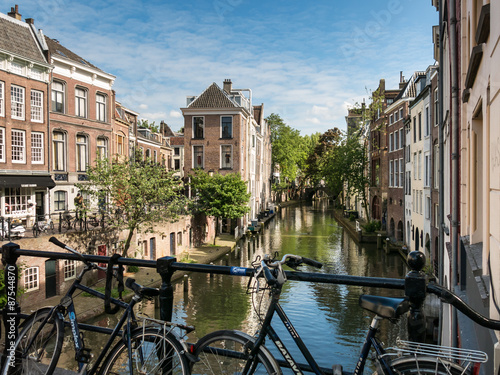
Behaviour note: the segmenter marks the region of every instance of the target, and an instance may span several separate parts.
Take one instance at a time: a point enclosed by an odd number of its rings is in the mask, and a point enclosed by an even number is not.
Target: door
[[[45,280],[46,298],[48,298],[52,297],[56,295],[56,285],[57,287],[56,278],[56,261],[54,260],[49,260],[45,261]]]
[[[150,238],[150,260],[156,260],[156,253],[155,238]]]
[[[40,220],[43,220],[43,216],[45,215],[45,193],[43,192],[35,192],[35,196],[36,208],[35,213],[36,217]]]
[[[175,233],[172,232],[170,235],[170,256],[174,256],[175,254]]]

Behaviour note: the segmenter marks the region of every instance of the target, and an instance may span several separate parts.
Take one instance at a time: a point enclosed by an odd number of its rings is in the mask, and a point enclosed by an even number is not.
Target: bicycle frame
[[[278,360],[279,366],[284,367],[291,368],[295,375],[303,375],[303,371],[312,372],[318,375],[331,374],[333,370],[326,368],[320,367],[317,363],[290,320],[279,303],[282,285],[277,285],[272,287],[271,296],[271,301],[263,323],[250,357],[255,359],[247,362],[242,374],[252,374],[257,366],[256,360],[259,347],[263,344],[266,337],[271,339],[285,360],[283,361]],[[376,337],[379,322],[382,318],[375,316],[373,319],[369,329],[357,363],[353,375],[362,375],[371,348],[373,347],[377,355],[377,360],[386,375],[394,375],[384,357],[385,351],[382,345]],[[297,362],[271,325],[272,318],[276,313],[306,360],[308,365]]]

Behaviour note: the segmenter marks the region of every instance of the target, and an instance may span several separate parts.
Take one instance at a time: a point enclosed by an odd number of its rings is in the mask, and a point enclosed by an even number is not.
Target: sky
[[[17,1],[22,18],[34,18],[36,27],[52,38],[106,72],[116,76],[114,87],[119,102],[140,114],[140,118],[159,124],[163,119],[175,132],[184,126],[181,108],[186,107],[186,97],[199,95],[214,82],[222,87],[224,79],[231,79],[234,88],[251,89],[253,104],[264,104],[264,117],[276,112],[291,127],[299,130],[303,136],[337,127],[345,130],[346,109],[365,100],[369,102],[370,92],[377,88],[380,79],[385,79],[387,89],[398,88],[401,70],[407,79],[416,71],[421,71],[433,64],[432,26],[438,23],[438,13],[429,0],[317,0],[313,1],[251,0],[156,0],[148,1],[134,0],[86,1],[64,0],[15,0],[11,2],[0,0],[0,12],[7,14]]]

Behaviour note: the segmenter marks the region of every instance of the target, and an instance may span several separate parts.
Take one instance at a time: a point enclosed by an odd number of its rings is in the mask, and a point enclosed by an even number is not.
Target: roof
[[[263,108],[263,104],[256,106],[253,107],[254,111],[253,114],[255,119],[258,124],[262,124]]]
[[[57,40],[49,38],[50,37],[45,36],[45,39],[50,52],[51,56],[56,56],[64,59],[69,61],[78,62],[76,63],[81,64],[101,71],[103,71],[88,61],[84,59],[75,53],[63,46]]]
[[[400,91],[399,95],[395,98],[395,102],[396,101],[402,98],[408,97],[412,98],[416,96],[417,91],[416,84],[415,84],[418,78],[422,76],[425,76],[425,73],[420,71],[416,71],[407,82],[404,88]]]
[[[29,24],[18,20],[12,17],[0,13],[0,49],[6,51],[10,52],[18,56],[34,62],[37,62],[47,64],[44,56],[30,28]]]
[[[234,108],[238,107],[216,83],[212,83],[205,91],[192,102],[189,104],[188,108]]]
[[[171,136],[170,141],[171,146],[183,146],[184,144],[184,137],[183,135],[181,136],[172,137]]]

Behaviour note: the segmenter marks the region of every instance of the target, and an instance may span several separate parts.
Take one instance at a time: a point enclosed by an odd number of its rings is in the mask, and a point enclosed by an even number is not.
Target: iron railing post
[[[2,363],[5,363],[7,356],[14,355],[15,342],[18,336],[18,331],[20,308],[17,298],[18,282],[18,267],[16,263],[19,256],[15,251],[21,248],[19,245],[12,243],[8,243],[2,246],[2,263],[4,266],[4,284],[6,299],[6,304],[3,310],[3,318],[5,330],[5,347],[2,356]]]
[[[405,295],[409,297],[410,307],[408,322],[408,332],[410,341],[421,342],[425,342],[426,332],[426,320],[423,305],[426,295],[426,290],[428,281],[425,273],[421,271],[426,263],[425,255],[419,251],[413,251],[409,253],[407,258],[408,264],[411,269],[407,274],[405,278]]]
[[[172,257],[163,257],[157,259],[157,271],[160,275],[162,279],[162,283],[160,287],[159,299],[160,309],[160,319],[166,321],[172,321],[173,305],[173,289],[171,281],[172,276],[174,271],[171,266],[173,262],[176,262],[176,258]]]

